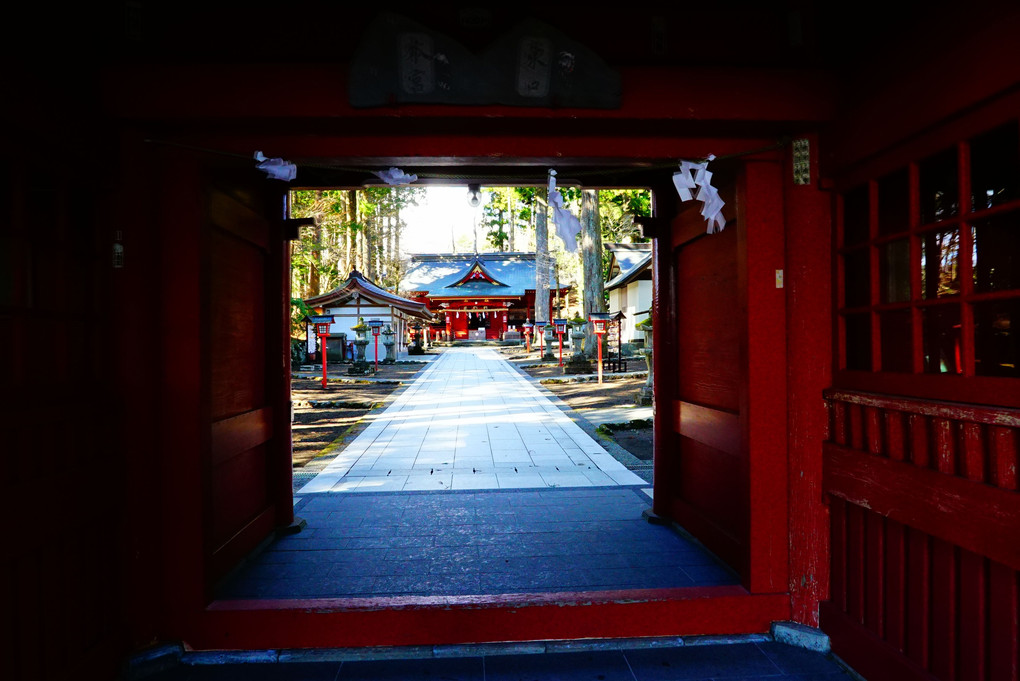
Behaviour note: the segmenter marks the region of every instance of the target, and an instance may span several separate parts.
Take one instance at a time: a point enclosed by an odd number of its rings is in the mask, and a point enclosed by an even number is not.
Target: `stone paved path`
[[[496,352],[488,348],[454,348],[443,353],[325,469],[300,489],[298,493],[520,489],[648,484],[623,466]]]

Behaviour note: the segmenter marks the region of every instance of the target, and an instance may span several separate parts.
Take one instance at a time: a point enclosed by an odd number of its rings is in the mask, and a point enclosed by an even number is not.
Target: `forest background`
[[[338,287],[353,268],[380,286],[397,294],[411,252],[403,244],[408,230],[430,229],[430,253],[536,252],[536,223],[544,209],[545,187],[488,187],[480,189],[481,199],[470,226],[451,224],[459,217],[451,214],[431,217],[427,225],[408,222],[408,216],[422,216],[415,208],[426,202],[432,188],[411,186],[357,189],[291,191],[291,217],[314,218],[314,225],[303,226],[298,239],[291,243],[291,286],[295,322],[309,312],[300,301]],[[651,195],[647,189],[584,189],[560,187],[565,206],[580,217],[579,252],[569,252],[550,226],[548,251],[555,266],[555,278],[583,293],[584,313],[607,311],[603,286],[608,274],[609,256],[602,243],[636,243],[645,241],[634,218],[650,215]]]

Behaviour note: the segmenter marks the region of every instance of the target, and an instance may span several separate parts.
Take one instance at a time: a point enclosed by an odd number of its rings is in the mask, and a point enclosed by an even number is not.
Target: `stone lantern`
[[[584,328],[587,322],[582,318],[577,318],[569,322],[570,330],[571,345],[573,351],[571,356],[564,367],[564,374],[588,374],[592,373],[594,369],[591,362],[584,353],[583,345],[584,333]]]
[[[355,355],[353,364],[348,370],[348,375],[368,375],[374,372],[366,359],[366,355],[365,351],[368,344],[367,333],[370,329],[369,325],[364,322],[363,318],[359,317],[358,322],[352,329],[357,336],[353,342],[355,349]]]
[[[385,350],[385,358],[381,361],[385,365],[394,364],[396,360],[395,353],[395,342],[393,336],[396,334],[388,323],[382,333],[384,339],[383,343]]]

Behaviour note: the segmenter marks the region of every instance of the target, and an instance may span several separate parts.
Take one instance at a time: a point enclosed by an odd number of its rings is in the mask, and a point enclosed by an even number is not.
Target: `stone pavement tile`
[[[499,482],[497,476],[493,473],[473,473],[470,469],[463,473],[455,473],[452,482],[452,488],[456,490],[461,489],[499,489]]]
[[[451,488],[452,482],[452,473],[434,473],[430,475],[409,475],[403,489],[405,491],[424,491],[447,490]]]
[[[353,491],[357,493],[378,492],[392,491],[393,492],[403,491],[407,485],[407,481],[410,476],[406,472],[398,471],[392,471],[385,476],[377,476],[365,477]]]
[[[389,549],[401,547],[415,547],[420,545],[423,540],[421,536],[397,536],[386,535],[377,537],[362,537],[352,538],[348,540],[345,548],[354,550],[367,549]]]
[[[711,565],[695,566],[683,566],[682,571],[692,578],[691,579],[700,584],[706,583],[715,585],[736,584],[740,582],[739,577],[720,565],[716,564]]]
[[[788,674],[823,674],[843,671],[831,659],[816,652],[776,642],[758,643],[757,645],[779,669]]]
[[[341,550],[325,549],[296,551],[271,549],[266,551],[259,556],[256,565],[268,565],[298,563],[304,565],[313,565],[320,566],[336,562],[344,555]]]
[[[313,663],[289,663],[285,664],[271,663],[227,664],[183,666],[174,671],[174,675],[166,677],[175,681],[225,681],[229,679],[242,679],[253,681],[334,681],[341,667],[340,662],[315,662]],[[162,676],[148,678],[163,681]]]
[[[446,595],[473,595],[482,593],[478,575],[464,574],[455,575],[451,574],[427,575],[405,574],[381,576],[376,579],[371,589],[371,593],[385,596],[408,595],[429,595],[439,593]]]
[[[625,655],[634,674],[635,681],[684,681],[698,679],[731,679],[745,677],[754,678],[782,675],[781,670],[753,643],[720,646],[694,646],[626,651]]]
[[[534,655],[485,656],[485,681],[634,681],[625,657],[619,650],[581,653],[557,653]]]
[[[479,575],[480,592],[496,594],[559,591],[573,591],[584,590],[589,586],[582,572],[576,571],[570,572],[538,572],[522,575],[515,573],[483,573]]]
[[[344,662],[335,681],[432,681],[439,679],[446,681],[485,681],[484,665],[481,657],[457,658],[414,660],[364,661]]]

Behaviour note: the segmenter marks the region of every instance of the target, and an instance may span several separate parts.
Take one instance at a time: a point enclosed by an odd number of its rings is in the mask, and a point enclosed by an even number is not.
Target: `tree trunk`
[[[516,214],[515,205],[515,193],[513,189],[511,189],[509,195],[509,231],[508,235],[509,249],[510,252],[516,252],[515,245],[515,218]]]
[[[400,251],[400,240],[401,232],[404,225],[398,208],[396,224],[393,234],[393,244],[392,251],[394,276],[393,277],[393,290],[399,294],[399,286],[402,276],[402,263]]]
[[[582,302],[585,320],[593,312],[605,312],[603,271],[602,264],[602,249],[598,197],[597,192],[593,190],[582,190],[581,223],[582,227],[580,246],[584,282]],[[589,357],[597,354],[597,340],[589,322],[585,328],[585,352]]]
[[[356,269],[355,255],[354,250],[356,242],[356,235],[353,225],[357,223],[358,219],[358,199],[356,190],[348,190],[347,195],[347,227],[345,236],[344,253],[344,265],[343,274],[348,275],[352,269]]]
[[[550,258],[548,247],[548,235],[547,208],[544,202],[537,201],[535,214],[536,250],[536,289],[535,315],[533,321],[541,321],[550,322],[549,314],[550,290],[549,286]]]

